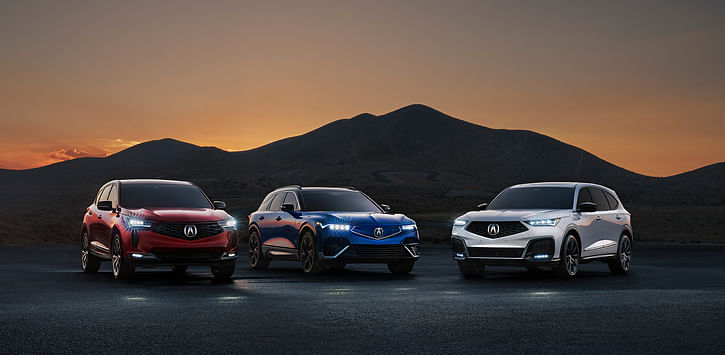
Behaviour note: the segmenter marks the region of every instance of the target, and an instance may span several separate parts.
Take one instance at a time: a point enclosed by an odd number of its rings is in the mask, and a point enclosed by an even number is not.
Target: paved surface
[[[232,283],[215,284],[206,268],[191,268],[183,278],[174,279],[166,269],[142,271],[136,281],[113,281],[108,262],[97,275],[79,272],[79,251],[72,247],[1,247],[0,252],[0,353],[33,352],[160,352],[247,352],[260,353],[321,352],[472,353],[476,352],[555,353],[570,352],[723,353],[725,339],[725,247],[640,247],[635,250],[633,272],[626,276],[611,276],[604,264],[586,264],[577,280],[558,280],[548,273],[533,275],[516,268],[491,268],[484,279],[471,280],[460,277],[446,247],[425,247],[412,276],[398,278],[379,265],[352,265],[344,273],[310,277],[303,276],[296,263],[276,262],[269,271],[251,271],[241,259]]]

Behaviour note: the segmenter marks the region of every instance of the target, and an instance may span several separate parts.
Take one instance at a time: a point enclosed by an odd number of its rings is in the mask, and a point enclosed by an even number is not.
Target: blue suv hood
[[[396,225],[413,224],[416,222],[402,214],[388,214],[380,213],[358,212],[308,212],[304,214],[310,217],[319,218],[321,223],[335,223],[357,225],[376,225],[380,226],[385,225]]]

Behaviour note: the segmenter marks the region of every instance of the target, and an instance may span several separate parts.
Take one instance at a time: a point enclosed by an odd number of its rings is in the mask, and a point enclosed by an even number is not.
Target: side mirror
[[[578,205],[578,207],[577,211],[580,212],[596,212],[597,210],[597,204],[592,202],[583,202]]]
[[[294,211],[294,207],[296,207],[292,204],[282,204],[281,206],[281,210],[285,212],[290,212]]]
[[[112,201],[99,201],[97,204],[97,208],[100,210],[105,211],[111,211],[113,210]]]
[[[385,204],[381,204],[380,206],[383,210],[385,213],[389,213],[391,211],[391,207],[389,205]]]
[[[488,205],[488,203],[483,203],[481,204],[480,204],[476,207],[480,210],[486,210]]]
[[[215,209],[217,209],[224,210],[226,207],[226,203],[223,201],[214,201],[213,204]]]

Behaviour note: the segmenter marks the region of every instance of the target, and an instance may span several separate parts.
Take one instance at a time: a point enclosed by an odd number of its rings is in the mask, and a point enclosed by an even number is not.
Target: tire
[[[132,279],[135,272],[135,267],[127,262],[123,256],[122,241],[120,234],[116,231],[112,236],[112,244],[111,248],[112,260],[112,270],[114,279]]]
[[[216,280],[221,281],[229,280],[232,276],[235,270],[236,262],[227,262],[211,266],[211,271],[213,275]]]
[[[391,263],[387,265],[389,270],[392,274],[399,275],[405,275],[409,274],[412,270],[414,266],[414,262],[405,262],[403,263]]]
[[[470,262],[458,261],[458,265],[460,273],[462,273],[464,277],[482,277],[485,269],[485,265],[480,263]]]
[[[188,269],[188,265],[178,265],[172,267],[172,272],[177,275],[183,275],[186,271]]]
[[[97,257],[89,252],[89,245],[88,234],[86,230],[84,230],[81,237],[81,244],[82,248],[81,255],[81,266],[83,271],[87,273],[95,273],[100,269],[101,259]]]
[[[249,264],[252,269],[259,270],[267,269],[270,263],[270,259],[264,256],[262,252],[260,239],[258,234],[255,230],[250,234],[248,243],[249,255]]]
[[[317,251],[317,247],[313,236],[311,232],[305,231],[301,239],[299,251],[300,262],[301,262],[303,272],[310,275],[318,275],[323,273],[326,268],[319,259],[319,254]]]
[[[561,259],[558,265],[554,267],[554,270],[557,275],[563,278],[572,278],[577,274],[580,262],[580,247],[578,241],[574,235],[569,234],[565,237],[561,247],[560,258]]]
[[[620,237],[616,258],[608,263],[609,269],[614,274],[625,274],[629,272],[631,265],[632,244],[631,240],[628,235],[624,234]]]

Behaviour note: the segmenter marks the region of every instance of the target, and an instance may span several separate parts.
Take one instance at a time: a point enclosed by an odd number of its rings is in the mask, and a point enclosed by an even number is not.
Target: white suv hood
[[[471,221],[522,221],[537,218],[537,219],[546,218],[560,218],[568,215],[572,212],[568,210],[484,210],[482,211],[472,211],[467,213],[459,218]]]

